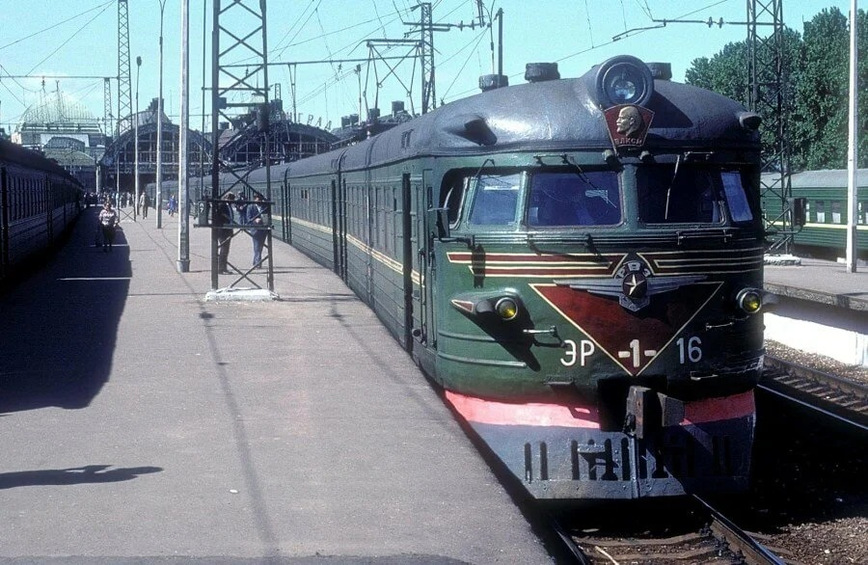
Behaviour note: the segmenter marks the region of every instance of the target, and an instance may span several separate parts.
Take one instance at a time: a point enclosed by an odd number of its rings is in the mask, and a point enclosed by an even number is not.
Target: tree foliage
[[[802,36],[792,30],[785,30],[783,37],[782,93],[786,127],[785,136],[789,147],[791,170],[846,168],[848,135],[849,59],[849,17],[833,7],[821,11],[805,24]],[[747,105],[750,80],[748,73],[748,44],[746,40],[729,44],[710,59],[705,57],[695,59],[686,73],[686,82],[721,93]],[[859,50],[858,60],[860,96],[857,118],[860,122],[859,167],[868,167],[868,108],[868,20],[864,11],[858,11],[857,23]],[[763,143],[768,146],[775,145],[777,133],[766,126],[774,121],[764,115]],[[764,85],[774,81],[773,70],[764,66],[765,75],[758,78],[757,83]]]

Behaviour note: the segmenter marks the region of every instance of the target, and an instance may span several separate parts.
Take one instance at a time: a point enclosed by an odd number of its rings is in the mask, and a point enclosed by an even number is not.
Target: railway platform
[[[804,351],[827,356],[847,364],[868,366],[868,267],[860,266],[855,273],[847,273],[845,264],[829,261],[802,258],[800,265],[765,265],[764,289],[775,297],[778,303],[764,315],[767,338]]]
[[[97,208],[82,216],[67,243],[43,268],[1,296],[0,383],[0,522],[5,524],[0,563],[101,564],[183,563],[522,564],[553,563],[554,558],[434,390],[369,309],[331,273],[278,241],[273,250],[276,301],[205,301],[210,285],[210,230],[190,228],[190,273],[177,273],[177,217],[163,216],[163,229],[156,229],[154,217],[125,222],[110,253],[94,246]],[[248,236],[234,239],[229,261],[246,267],[253,252]]]

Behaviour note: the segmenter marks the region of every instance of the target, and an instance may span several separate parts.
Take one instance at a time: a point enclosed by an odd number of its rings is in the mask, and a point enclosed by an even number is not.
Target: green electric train
[[[534,66],[526,84],[491,89],[441,107],[362,142],[320,155],[250,173],[252,189],[270,195],[273,238],[288,242],[334,272],[368,304],[465,421],[531,495],[541,500],[629,499],[744,489],[748,483],[755,422],[754,390],[763,361],[762,298],[764,231],[761,219],[759,117],[721,95],[671,81],[668,66],[621,55],[596,66],[579,78],[561,79],[553,65]]]

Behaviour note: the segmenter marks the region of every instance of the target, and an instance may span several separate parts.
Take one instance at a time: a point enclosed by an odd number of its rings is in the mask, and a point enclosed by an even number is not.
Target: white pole
[[[188,162],[187,139],[189,124],[189,77],[188,73],[189,59],[188,43],[189,37],[189,22],[188,18],[189,0],[181,0],[181,34],[182,38],[181,51],[181,82],[180,105],[181,115],[179,133],[179,152],[178,197],[179,209],[178,253],[177,270],[182,273],[189,272],[190,261],[189,250],[189,226],[188,203],[189,199],[188,182]]]
[[[159,0],[160,4],[160,25],[159,48],[159,78],[157,112],[157,138],[156,161],[156,190],[155,194],[156,220],[156,226],[158,229],[162,228],[162,193],[161,189],[162,179],[162,146],[163,86],[163,18],[165,3],[166,0]]]
[[[135,222],[137,216],[140,197],[140,182],[139,159],[139,78],[141,62],[142,62],[141,56],[137,56],[136,61],[137,66],[136,81],[135,104],[134,124],[135,128],[134,134],[135,136],[134,149],[135,153],[134,164],[134,175],[135,173],[134,188],[133,217]]]
[[[857,110],[858,106],[857,35],[857,0],[851,0],[850,19],[850,52],[849,87],[849,131],[848,164],[848,195],[847,248],[846,252],[847,272],[854,274],[857,270],[857,184],[858,148]]]

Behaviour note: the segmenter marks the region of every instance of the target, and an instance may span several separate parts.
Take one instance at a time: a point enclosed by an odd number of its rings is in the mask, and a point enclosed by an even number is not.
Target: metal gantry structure
[[[776,216],[765,215],[764,220],[766,230],[773,239],[768,247],[771,252],[791,252],[796,231],[793,221],[793,204],[790,177],[790,156],[787,125],[787,98],[784,91],[786,81],[784,75],[784,27],[782,13],[782,0],[747,0],[748,93],[748,108],[761,116],[765,127],[773,133],[772,141],[763,145],[762,160],[761,190],[764,201],[780,201],[780,213]],[[771,33],[764,34],[759,31],[771,28]]]
[[[131,77],[128,0],[118,0],[118,120],[117,137],[132,126],[133,112],[132,110]]]
[[[422,77],[422,113],[424,114],[436,107],[435,67],[434,60],[432,11],[431,3],[426,2],[418,5],[421,11],[420,24],[419,32],[421,36],[420,47],[420,53]]]
[[[261,267],[265,269],[267,290],[274,292],[273,273],[271,214],[267,214],[263,224],[251,225],[236,222],[230,225],[217,225],[214,220],[217,211],[235,204],[228,196],[230,192],[262,197],[267,208],[273,204],[270,183],[269,116],[270,112],[266,30],[266,0],[213,0],[211,105],[212,109],[212,142],[211,197],[208,201],[208,223],[212,231],[211,258],[211,289],[218,289],[218,253],[221,243],[221,234],[231,229],[231,235],[221,244],[226,245],[238,234],[266,231]],[[222,122],[236,122],[233,110],[249,110],[252,105],[257,107],[255,120],[241,127],[255,128],[264,149],[262,163],[249,163],[241,169],[226,165],[221,157],[220,132],[218,124]],[[253,274],[255,265],[248,269],[229,262],[230,274],[235,279],[230,288],[245,280],[261,289]],[[264,166],[265,176],[265,194],[254,188],[248,180],[253,170]],[[244,60],[243,65],[230,62]],[[245,98],[240,102],[232,101],[235,98]]]

